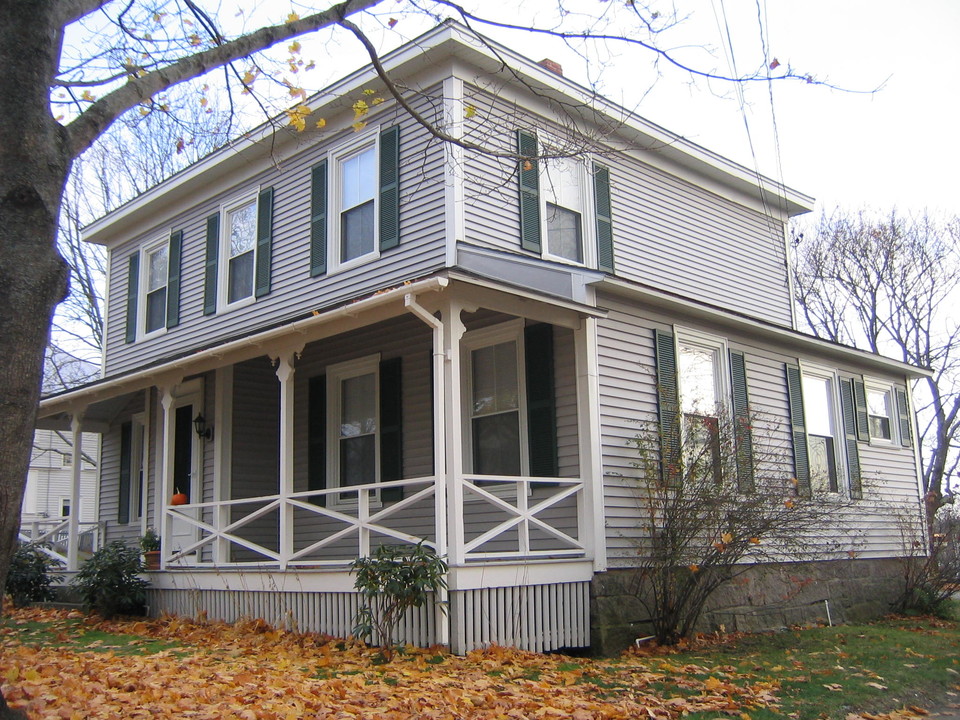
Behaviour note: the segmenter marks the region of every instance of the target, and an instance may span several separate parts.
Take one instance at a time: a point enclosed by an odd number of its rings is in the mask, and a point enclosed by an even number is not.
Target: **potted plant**
[[[160,562],[161,538],[153,528],[148,528],[144,535],[141,536],[139,540],[140,547],[143,554],[145,568],[148,570],[160,570]]]

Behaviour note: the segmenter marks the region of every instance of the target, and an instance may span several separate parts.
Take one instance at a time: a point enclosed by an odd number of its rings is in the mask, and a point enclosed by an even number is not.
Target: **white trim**
[[[843,422],[839,384],[839,374],[837,369],[798,360],[801,378],[801,392],[803,397],[804,415],[804,425],[807,438],[808,456],[810,452],[810,419],[811,408],[805,387],[805,380],[812,379],[827,381],[829,395],[828,399],[831,405],[829,418],[834,446],[835,473],[837,480],[837,493],[832,492],[828,489],[817,488],[811,466],[811,488],[814,495],[849,497],[849,474],[847,470],[845,431]]]
[[[137,307],[136,337],[137,341],[155,338],[164,335],[167,331],[166,319],[167,313],[166,309],[169,303],[169,271],[171,259],[170,254],[170,231],[166,237],[153,240],[143,244],[140,248]],[[151,331],[147,331],[147,297],[150,291],[148,286],[149,276],[149,264],[150,256],[162,248],[166,249],[166,264],[163,288],[164,290],[163,321],[159,327]]]
[[[258,248],[257,235],[260,187],[257,186],[221,204],[219,209],[220,219],[219,226],[217,274],[217,313],[235,310],[251,304],[256,301],[256,273]],[[251,287],[250,294],[233,302],[229,302],[229,266],[231,258],[230,253],[230,214],[250,204],[253,206],[253,244],[252,251],[253,261],[251,271]]]
[[[527,432],[526,384],[524,334],[525,321],[519,318],[492,326],[467,332],[462,336],[461,345],[464,353],[461,382],[464,396],[463,415],[461,419],[463,430],[464,467],[467,474],[478,475],[473,466],[473,443],[472,422],[475,416],[472,410],[473,399],[472,368],[472,353],[477,350],[503,343],[516,342],[518,408],[520,468],[519,476],[524,477],[529,474],[529,450]]]
[[[326,367],[327,399],[327,489],[340,488],[340,447],[341,435],[339,431],[342,405],[342,382],[349,379],[372,374],[374,378],[373,398],[375,411],[375,452],[374,461],[375,475],[374,482],[380,482],[381,432],[380,407],[379,399],[380,389],[380,354],[377,353],[332,365]],[[359,498],[344,498],[339,494],[328,496],[332,501],[331,507],[344,506],[355,506]],[[372,498],[371,506],[375,505],[379,498],[379,492]],[[350,490],[350,486],[342,486],[345,492]]]
[[[355,137],[348,142],[331,149],[328,153],[329,180],[328,185],[328,211],[327,215],[328,231],[328,275],[348,270],[379,259],[379,222],[380,200],[379,196],[380,152],[380,127],[376,126]],[[346,261],[341,262],[341,215],[344,210],[341,206],[343,185],[342,174],[342,163],[363,153],[369,149],[373,149],[375,168],[373,182],[373,213],[374,217],[372,247],[371,251]]]
[[[446,163],[444,195],[445,199],[445,221],[446,267],[454,267],[457,263],[457,242],[466,238],[464,199],[464,174],[465,152],[463,148],[453,143],[444,143]],[[443,81],[444,114],[448,133],[453,137],[458,138],[462,137],[465,112],[463,80],[453,75]]]
[[[594,198],[594,188],[590,171],[593,161],[592,156],[583,157],[573,157],[548,160],[540,160],[538,169],[539,191],[538,195],[541,225],[541,255],[543,259],[562,264],[591,269],[597,268],[596,228],[596,216]],[[551,253],[550,248],[547,223],[547,215],[548,193],[553,201],[558,199],[551,189],[548,181],[548,164],[552,163],[571,163],[575,167],[562,170],[555,168],[556,175],[561,178],[569,174],[579,189],[581,206],[574,208],[565,203],[551,202],[563,210],[578,213],[580,221],[580,241],[581,261],[575,260]],[[553,149],[563,149],[564,142],[547,131],[534,129],[534,133],[538,138],[540,154],[547,154]]]
[[[231,489],[232,453],[233,430],[232,426],[233,408],[234,364],[219,368],[215,371],[214,428],[215,435],[214,456],[213,498],[217,501],[223,501],[229,499]],[[227,562],[229,558],[229,543],[221,539],[214,548],[214,562]],[[230,506],[220,506],[214,511],[220,515],[216,520],[218,527],[225,527],[230,523]]]
[[[869,440],[870,446],[887,447],[900,447],[901,437],[900,439],[899,417],[894,386],[892,383],[868,377],[863,378]],[[890,438],[884,438],[874,435],[870,420],[872,414],[870,410],[870,392],[880,392],[886,395],[887,417],[889,424]]]
[[[713,353],[715,361],[714,366],[714,381],[716,408],[716,412],[718,416],[729,412],[732,394],[730,384],[728,344],[726,338],[693,329],[674,325],[674,338],[677,372],[679,407],[682,413],[683,409],[684,380],[680,367],[681,347],[682,343]]]

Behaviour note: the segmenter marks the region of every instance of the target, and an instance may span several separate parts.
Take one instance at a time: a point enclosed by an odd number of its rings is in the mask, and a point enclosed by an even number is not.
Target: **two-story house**
[[[109,250],[105,369],[100,382],[43,401],[41,423],[103,433],[99,502],[107,540],[134,540],[150,525],[163,535],[163,569],[152,574],[151,609],[229,619],[248,614],[337,635],[349,634],[358,605],[348,564],[380,544],[426,542],[449,561],[447,614],[428,608],[409,617],[404,636],[415,643],[448,643],[458,652],[493,642],[533,649],[615,644],[613,630],[629,633],[637,612],[620,593],[637,559],[640,529],[635,446],[638,419],[656,417],[663,385],[729,406],[734,395],[781,424],[753,442],[779,444],[801,488],[858,503],[835,529],[849,554],[795,559],[793,574],[815,572],[836,607],[883,601],[899,542],[890,502],[919,515],[917,458],[906,387],[916,368],[810,337],[794,329],[787,220],[811,209],[811,199],[677,136],[504,47],[490,44],[448,22],[383,58],[417,114],[461,143],[442,142],[387,94],[372,67],[363,68],[311,99],[305,131],[271,125],[211,155],[88,227],[85,238]],[[851,434],[850,412],[863,409],[869,392],[871,422]]]

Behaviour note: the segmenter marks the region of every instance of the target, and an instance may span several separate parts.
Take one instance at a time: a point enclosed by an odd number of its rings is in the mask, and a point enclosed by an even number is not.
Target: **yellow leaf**
[[[722,682],[716,678],[711,676],[704,683],[705,689],[712,692],[722,686]]]
[[[94,95],[88,90],[84,90],[81,96],[81,100],[92,102],[96,99]]]
[[[320,118],[316,123],[316,128],[321,129],[325,128],[326,124],[326,120],[324,118]]]
[[[352,124],[352,128],[353,128],[355,132],[359,132],[366,127],[367,123],[363,121],[359,121]]]
[[[721,538],[722,542],[727,544],[731,543],[733,539],[733,535],[732,534],[728,532],[729,533],[724,533]]]
[[[299,41],[295,41],[288,46],[288,50],[293,54],[298,54],[301,50],[301,44]]]
[[[30,668],[25,671],[24,675],[24,679],[30,682],[35,682],[41,679],[41,675],[34,668]]]
[[[760,544],[761,540],[757,537],[751,537],[749,541],[752,544]]]
[[[5,674],[5,678],[8,683],[13,683],[17,681],[19,677],[19,669],[15,666],[11,666]]]
[[[286,21],[287,23],[291,23],[295,22],[300,19],[300,17],[297,13],[293,12],[291,12],[288,16]]]
[[[194,33],[188,36],[189,41],[191,46],[197,46],[201,44],[201,41],[198,35]]]
[[[477,109],[473,104],[468,104],[465,109],[465,117],[468,119],[472,118],[477,114]]]
[[[794,503],[792,500],[788,499],[789,500],[784,501],[784,506],[789,509],[793,508],[794,507]]]

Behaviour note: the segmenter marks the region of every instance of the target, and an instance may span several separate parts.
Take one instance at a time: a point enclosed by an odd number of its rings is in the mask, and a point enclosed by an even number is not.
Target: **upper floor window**
[[[602,165],[587,162],[582,156],[538,159],[539,155],[550,155],[560,143],[545,140],[542,145],[535,131],[517,130],[517,149],[521,157],[519,169],[521,245],[524,249],[539,253],[545,258],[594,267],[607,272],[613,272],[613,251],[609,170]]]
[[[868,384],[866,388],[867,414],[870,439],[889,442],[894,442],[896,424],[894,420],[893,397],[891,388],[872,384]]]
[[[179,325],[180,277],[182,231],[174,231],[168,238],[146,245],[129,257],[128,263],[125,341],[131,343],[141,338]]]
[[[206,219],[206,250],[203,311],[206,316],[223,309],[242,306],[269,293],[271,289],[273,212],[274,188],[265,188],[256,193],[236,198],[222,206],[218,212]]]
[[[310,272],[312,276],[322,275],[329,269],[345,269],[379,257],[380,253],[399,245],[399,126],[393,126],[374,134],[368,134],[337,150],[311,169],[311,195]]]

